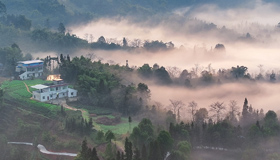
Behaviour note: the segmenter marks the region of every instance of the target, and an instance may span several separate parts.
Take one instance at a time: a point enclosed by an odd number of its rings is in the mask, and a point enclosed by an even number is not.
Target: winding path
[[[32,94],[32,92],[30,92],[28,85],[24,82],[23,82],[26,87],[27,91]]]
[[[78,155],[75,153],[59,152],[52,152],[47,150],[43,145],[39,144],[38,143],[37,147],[41,153],[52,155],[67,156],[75,157]],[[33,146],[33,143],[23,142],[8,142],[8,144],[13,144],[22,145],[26,145]]]

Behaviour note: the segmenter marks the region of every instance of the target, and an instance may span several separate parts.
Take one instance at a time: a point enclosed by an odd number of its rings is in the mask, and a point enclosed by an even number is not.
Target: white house
[[[35,77],[35,78],[43,75],[43,66],[44,62],[40,60],[32,60],[28,61],[21,61],[17,62],[16,70],[19,74],[20,79],[24,80],[29,79],[33,78],[31,77]]]
[[[67,83],[64,83],[62,79],[56,79],[58,80],[53,80],[53,83],[48,84],[44,85],[40,84],[33,86],[30,87],[34,88],[39,90],[33,91],[33,99],[35,99],[39,101],[44,102],[54,99],[62,98],[65,97],[69,97],[69,98],[78,96],[77,95],[77,90],[76,90],[69,88]]]

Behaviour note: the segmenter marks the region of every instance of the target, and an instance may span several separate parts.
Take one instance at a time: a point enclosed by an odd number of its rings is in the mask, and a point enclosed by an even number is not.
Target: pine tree
[[[125,152],[126,160],[132,160],[133,153],[132,148],[132,143],[128,141],[128,138],[126,138],[125,141]]]
[[[88,149],[87,142],[86,138],[85,138],[82,143],[82,148],[80,154],[81,152],[81,157],[85,159],[89,158],[88,155]]]

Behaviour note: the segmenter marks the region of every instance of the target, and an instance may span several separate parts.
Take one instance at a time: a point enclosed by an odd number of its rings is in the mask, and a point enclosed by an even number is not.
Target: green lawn
[[[56,111],[60,109],[61,108],[56,105],[45,103],[40,102],[30,99],[32,96],[32,94],[28,92],[24,83],[26,83],[29,88],[31,92],[36,90],[30,87],[37,84],[40,84],[51,83],[51,81],[45,81],[38,79],[35,80],[28,80],[22,81],[18,80],[8,81],[3,82],[1,87],[4,89],[4,95],[5,99],[26,105],[35,110],[39,111],[39,110],[45,113],[45,115],[50,115],[55,114]]]

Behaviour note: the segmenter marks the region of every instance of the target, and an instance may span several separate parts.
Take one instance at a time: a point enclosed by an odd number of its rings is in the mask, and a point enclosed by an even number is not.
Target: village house
[[[40,60],[31,60],[29,61],[21,61],[17,62],[16,71],[17,73],[18,71],[19,77],[22,81],[23,80],[34,78],[36,78],[43,75],[43,66],[44,62]]]
[[[69,88],[67,83],[64,83],[62,79],[55,79],[57,80],[53,80],[53,83],[45,84],[40,84],[33,86],[30,87],[33,88],[37,89],[35,92],[34,90],[32,94],[33,99],[43,102],[49,101],[55,99],[67,97],[69,98],[78,96],[77,95],[77,90],[76,90]]]

